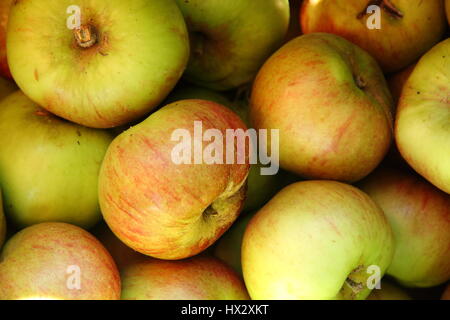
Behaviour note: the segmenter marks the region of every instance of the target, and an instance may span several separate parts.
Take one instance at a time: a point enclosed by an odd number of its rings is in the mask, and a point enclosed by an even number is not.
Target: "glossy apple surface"
[[[288,29],[289,21],[289,0],[269,0],[259,1],[249,0],[233,1],[211,0],[176,0],[185,18],[190,33],[191,49],[191,56],[185,76],[188,80],[198,85],[217,90],[226,90],[235,88],[251,81],[264,61],[281,45]]]
[[[17,226],[23,227],[38,223],[55,221],[71,223],[86,228],[91,227],[101,219],[101,215],[98,200],[98,175],[103,158],[113,137],[106,131],[88,128],[66,121],[51,114],[37,105],[25,96],[20,90],[0,101],[0,183],[2,187],[5,212]]]
[[[368,297],[367,300],[412,300],[412,298],[402,289],[398,286],[393,284],[392,283],[385,280],[381,281],[381,285],[380,289],[373,289],[371,293]]]
[[[283,189],[273,198],[252,218],[245,231],[242,247],[242,267],[246,285],[252,299],[365,299],[370,293],[371,268],[375,268],[381,278],[392,260],[394,245],[392,231],[381,209],[364,193],[353,186],[331,181],[307,181],[293,184]]]
[[[122,290],[122,300],[248,300],[249,298],[244,283],[234,271],[216,258],[205,256],[198,256],[196,257],[179,261],[165,261],[148,258],[144,261],[130,265],[124,269],[121,273],[123,283]]]
[[[69,120],[89,127],[106,128],[122,125],[145,115],[162,102],[181,76],[188,61],[189,51],[188,33],[181,13],[173,0],[72,0],[52,1],[51,6],[47,0],[29,0],[27,1],[15,1],[10,13],[7,36],[7,53],[11,72],[19,87],[34,101],[49,111]],[[77,12],[67,13],[70,8],[79,8],[80,20],[79,28],[69,29],[68,24],[76,21]]]
[[[385,72],[394,72],[402,69],[414,62],[440,40],[446,30],[444,4],[442,0],[349,0],[305,0],[302,5],[301,14],[301,25],[304,33],[321,32],[333,33],[343,37],[364,49],[378,61]],[[368,25],[372,26],[376,17],[374,13],[367,13],[367,8],[371,5],[377,5],[380,9],[379,28],[369,28]]]
[[[450,279],[450,195],[443,192],[433,186],[419,176],[397,170],[383,168],[375,172],[361,183],[361,188],[370,195],[375,202],[382,208],[394,232],[395,244],[395,253],[391,264],[386,273],[393,277],[402,284],[409,287],[432,287],[441,284]]]
[[[327,179],[351,182],[359,180],[368,174],[378,165],[385,155],[391,143],[392,133],[392,98],[383,75],[376,62],[364,51],[342,38],[331,34],[318,33],[301,36],[287,43],[270,58],[260,70],[253,86],[250,117],[253,126],[258,129],[278,129],[280,140],[280,163],[282,168],[309,179]]]
[[[450,85],[450,70],[449,66],[450,60],[450,38],[437,45],[421,58],[405,85],[400,100],[397,113],[395,133],[397,146],[403,157],[412,168],[437,187],[445,192],[450,193],[450,126],[448,125],[450,117],[449,99]]]
[[[0,257],[0,299],[7,300],[110,300],[120,299],[121,286],[119,273],[113,260],[106,250],[95,237],[78,227],[63,223],[43,223],[26,228],[9,239],[5,245]]]
[[[193,139],[194,129],[194,121],[202,121],[203,132],[209,129],[216,129],[224,135],[227,129],[246,129],[244,124],[237,115],[227,108],[216,103],[204,100],[183,100],[168,105],[153,114],[149,118],[118,136],[109,148],[102,166],[99,179],[99,193],[101,209],[106,222],[119,239],[135,250],[147,255],[162,259],[183,259],[197,254],[204,250],[217,240],[235,220],[241,211],[245,198],[246,188],[245,184],[249,169],[248,158],[248,151],[238,150],[244,157],[244,164],[208,164],[204,162],[197,164],[193,160],[196,150],[190,155],[191,164],[176,164],[172,155],[174,148],[181,143],[171,139],[176,129],[185,129]],[[202,150],[206,150],[208,145],[219,146],[219,141],[225,146],[225,142],[219,139],[213,142],[203,142]],[[233,145],[236,149],[236,139]]]

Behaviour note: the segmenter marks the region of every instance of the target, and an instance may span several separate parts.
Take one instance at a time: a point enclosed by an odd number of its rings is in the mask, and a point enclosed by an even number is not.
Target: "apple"
[[[404,290],[388,281],[384,280],[383,279],[380,285],[380,289],[373,289],[371,293],[368,297],[367,300],[412,300],[412,299]]]
[[[65,1],[29,0],[27,1],[14,1],[10,14],[7,35],[7,53],[11,72],[18,85],[30,99],[56,115],[85,126],[99,128],[107,128],[122,125],[145,115],[161,103],[178,81],[187,65],[189,54],[188,34],[183,17],[174,0],[77,0]]]
[[[247,226],[254,214],[255,213],[251,213],[238,218],[238,219],[232,226],[217,242],[215,246],[213,254],[218,258],[226,263],[235,270],[238,274],[242,275],[241,251],[241,247],[244,234],[245,230]]]
[[[418,176],[397,170],[383,168],[378,170],[361,183],[361,187],[383,210],[393,230],[395,239],[395,253],[391,264],[387,270],[387,274],[393,277],[401,284],[408,287],[432,287],[443,283],[450,279],[450,196],[439,190]]]
[[[13,92],[17,90],[17,88],[15,84],[11,81],[3,78],[0,78],[0,100],[7,96]]]
[[[34,103],[21,92],[17,91],[0,101],[0,182],[2,187],[5,212],[16,226],[23,227],[38,223],[54,221],[71,223],[86,228],[91,227],[101,219],[101,214],[98,201],[98,175],[103,158],[113,137],[105,131],[83,127],[56,117]]]
[[[233,1],[211,0],[176,0],[185,18],[189,30],[191,46],[191,57],[184,77],[191,82],[204,87],[222,91],[238,87],[252,81],[258,70],[266,59],[282,44],[288,29],[290,12],[288,0],[267,0],[261,1],[247,0]]]
[[[113,260],[109,254],[96,238],[86,231],[73,225],[62,223],[42,223],[24,229],[8,240],[0,256],[0,300],[116,300],[120,298],[121,286],[119,273]]]
[[[6,33],[8,21],[9,11],[12,4],[14,0],[0,0],[0,75],[7,78],[12,78],[8,65],[6,51]]]
[[[244,124],[232,110],[213,102],[204,100],[183,100],[168,105],[153,114],[144,121],[121,134],[110,145],[102,165],[99,178],[99,194],[100,204],[104,219],[110,228],[119,239],[134,250],[156,258],[171,260],[186,258],[200,253],[216,241],[238,217],[244,203],[246,191],[246,180],[249,169],[249,160],[248,148],[238,148],[236,140],[232,141],[233,150],[238,149],[231,164],[226,164],[222,158],[227,152],[221,148],[226,145],[225,138],[215,136],[212,143],[199,136],[199,131],[206,133],[210,128],[224,136],[226,130],[247,130]],[[209,162],[201,158],[206,154],[210,146],[219,149],[219,161]],[[189,143],[189,154],[178,152],[180,145],[185,147]],[[184,134],[184,138],[178,140],[180,131]]]
[[[117,266],[120,271],[125,267],[131,264],[144,258],[145,256],[133,250],[127,246],[116,237],[108,227],[107,225],[102,222],[92,230],[93,235],[101,242],[111,255]]]
[[[388,81],[388,85],[391,91],[392,95],[394,99],[394,105],[397,106],[401,96],[404,86],[414,70],[414,69],[416,65],[415,63],[396,73],[389,76],[387,80]]]
[[[449,101],[450,83],[450,70],[448,66],[450,62],[450,38],[437,45],[421,58],[405,85],[400,100],[397,113],[395,131],[396,142],[399,150],[403,157],[412,168],[434,185],[445,192],[450,194],[450,163],[449,159],[450,151],[450,127],[448,123],[450,115]]]
[[[326,0],[319,1],[315,0],[305,0],[302,5],[300,17],[302,29],[304,33],[322,32],[333,33],[343,37],[364,49],[376,59],[385,72],[394,72],[404,68],[415,61],[441,39],[447,28],[445,19],[444,2],[440,0]],[[379,15],[371,10],[373,5],[377,5],[379,9]]]
[[[1,249],[5,239],[6,235],[6,222],[3,209],[2,195],[0,189],[0,249]]]
[[[242,246],[242,265],[245,282],[251,298],[256,300],[291,299],[365,299],[384,274],[391,261],[394,249],[394,241],[392,231],[381,209],[363,192],[352,186],[335,181],[311,180],[292,184],[282,190],[273,198],[251,219],[245,231]]]
[[[243,211],[248,212],[256,210],[263,206],[275,193],[288,184],[299,179],[282,170],[274,175],[261,175],[261,168],[266,167],[259,162],[251,165],[247,181],[247,195],[244,206]],[[237,97],[233,99],[229,98],[225,93],[213,91],[209,89],[183,83],[176,88],[166,99],[166,103],[174,102],[186,99],[201,99],[215,102],[223,105],[229,108],[236,113],[247,126],[251,128],[249,116],[249,104],[246,98],[239,97],[240,94],[236,94]]]
[[[121,271],[122,281],[122,300],[248,300],[249,298],[244,283],[234,271],[216,258],[202,255],[192,258],[179,261],[167,261],[148,258],[145,260],[128,266]]]
[[[450,300],[450,283],[445,290],[443,294],[441,299],[444,300]]]
[[[393,122],[392,117],[393,101],[383,75],[376,62],[365,52],[341,37],[331,34],[317,33],[298,37],[284,45],[267,61],[259,72],[254,83],[251,97],[250,118],[253,126],[258,129],[278,129],[280,140],[279,157],[282,168],[310,179],[326,179],[353,182],[359,180],[369,174],[380,162],[387,152],[391,143]]]

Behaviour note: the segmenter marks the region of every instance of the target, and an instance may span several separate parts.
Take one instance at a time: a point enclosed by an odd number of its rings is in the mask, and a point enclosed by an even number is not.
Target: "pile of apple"
[[[432,298],[450,299],[450,0],[5,0],[0,0],[0,243],[0,299],[411,299],[416,292],[433,292]],[[279,132],[279,149],[267,139],[265,149],[279,157],[280,171],[275,175],[261,175],[265,162],[250,163],[250,148],[239,149],[237,139],[230,147],[246,161],[177,163],[173,157],[179,143],[173,134],[182,128],[195,138],[197,123],[223,137],[228,130],[270,130]],[[188,145],[194,152],[225,141],[211,137]]]

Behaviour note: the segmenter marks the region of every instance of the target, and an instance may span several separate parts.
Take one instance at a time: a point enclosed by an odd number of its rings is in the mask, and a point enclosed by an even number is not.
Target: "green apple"
[[[392,284],[392,283],[385,280],[382,280],[381,284],[380,285],[380,289],[373,289],[371,293],[368,297],[367,300],[412,300],[412,298],[402,289],[396,285]]]
[[[2,78],[0,78],[0,100],[12,93],[12,92],[17,91],[17,87],[12,81]]]
[[[183,17],[174,0],[61,0],[57,1],[39,0],[14,1],[10,14],[7,35],[7,48],[8,60],[11,72],[18,85],[28,97],[49,111],[68,120],[90,127],[105,128],[122,125],[145,115],[161,103],[180,78],[188,62],[189,52],[188,34]]]
[[[3,209],[3,204],[1,190],[0,191],[0,251],[1,249],[3,244],[6,236],[6,222]]]
[[[448,125],[450,117],[449,99],[450,85],[450,70],[448,66],[450,62],[450,38],[437,45],[421,58],[405,85],[399,103],[396,120],[395,135],[398,148],[403,157],[415,171],[420,174],[437,187],[445,192],[450,193],[450,126]]]
[[[94,236],[78,227],[63,223],[43,223],[26,228],[8,240],[0,256],[0,300],[115,300],[120,298],[121,283],[119,273],[113,260],[107,251]]]
[[[108,227],[107,225],[102,222],[92,230],[93,235],[104,245],[113,258],[117,266],[120,270],[129,265],[144,258],[145,256],[133,250],[127,246],[116,237]]]
[[[122,300],[248,300],[249,298],[244,283],[233,270],[217,259],[212,257],[202,255],[192,258],[179,261],[165,261],[148,258],[145,260],[128,266],[121,271],[122,281]]]
[[[443,0],[320,0],[305,0],[302,5],[301,14],[301,25],[304,33],[325,32],[339,35],[354,43],[364,49],[378,61],[385,72],[393,72],[403,69],[414,62],[442,38],[447,28]],[[373,5],[377,5],[379,9],[377,13],[373,11]]]
[[[101,219],[97,190],[98,182],[98,175],[103,158],[112,139],[111,135],[105,131],[83,127],[56,117],[34,103],[21,92],[17,91],[0,101],[0,183],[2,187],[5,212],[17,226],[23,227],[42,222],[57,221],[71,223],[86,228],[91,227]]]
[[[414,174],[386,168],[378,170],[361,183],[361,187],[383,210],[393,230],[395,239],[395,253],[391,264],[387,270],[387,274],[393,277],[404,286],[413,287],[433,287],[450,280],[450,196]]]
[[[318,180],[295,183],[283,189],[273,198],[252,218],[245,231],[242,246],[242,265],[245,282],[251,298],[259,300],[286,299],[365,299],[380,280],[391,261],[394,249],[394,241],[392,231],[382,211],[366,194],[354,187],[340,182]]]
[[[228,164],[222,159],[228,151],[224,152],[226,130],[246,130],[245,125],[236,114],[227,108],[211,101],[201,100],[182,100],[165,106],[144,121],[121,134],[110,145],[102,165],[99,178],[99,196],[101,209],[105,220],[110,228],[119,239],[134,250],[156,258],[172,260],[186,258],[200,253],[216,241],[230,226],[237,218],[242,208],[246,192],[246,180],[249,168],[249,157],[248,148],[244,151],[240,148],[236,152],[242,156],[241,161],[234,161]],[[219,162],[210,162],[202,158],[211,146],[219,149]],[[213,138],[213,142],[206,142],[205,135],[211,128],[221,136]],[[179,147],[188,145],[189,153],[180,156]],[[229,149],[238,149],[236,139],[232,139]]]
[[[264,61],[281,45],[287,32],[289,23],[289,5],[288,0],[265,0],[261,1],[247,0],[234,1],[212,0],[176,0],[185,18],[190,33],[191,49],[191,56],[185,76],[189,81],[202,86],[217,90],[226,90],[238,87],[251,81]]]
[[[11,75],[8,64],[6,50],[6,34],[9,14],[10,8],[14,0],[0,0],[0,75],[6,78],[11,78]]]
[[[326,179],[353,182],[363,178],[376,168],[386,154],[391,143],[393,121],[392,117],[393,101],[384,77],[375,60],[365,52],[343,38],[331,34],[317,33],[298,37],[284,45],[264,64],[255,81],[252,92],[250,118],[253,126],[258,129],[278,129],[280,141],[279,155],[281,168],[311,179]]]

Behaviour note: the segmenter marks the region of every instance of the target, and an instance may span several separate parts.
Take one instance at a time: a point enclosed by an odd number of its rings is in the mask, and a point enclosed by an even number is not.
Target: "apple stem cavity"
[[[212,206],[213,205],[211,205],[207,207],[203,213],[204,217],[206,218],[211,216],[215,216],[218,215],[217,209],[216,211]]]
[[[391,1],[392,0],[370,0],[366,7],[365,6],[364,10],[359,13],[357,17],[358,19],[362,19],[364,17],[368,14],[367,10],[370,6],[375,5],[379,6],[381,8],[387,12],[392,18],[397,19],[401,19],[405,16],[404,15]]]
[[[91,47],[97,43],[97,31],[92,25],[88,24],[86,25],[82,25],[79,27],[74,29],[74,36],[76,40],[79,47],[86,49]]]

